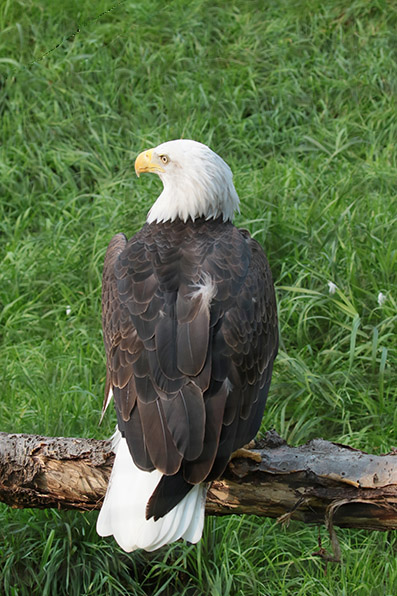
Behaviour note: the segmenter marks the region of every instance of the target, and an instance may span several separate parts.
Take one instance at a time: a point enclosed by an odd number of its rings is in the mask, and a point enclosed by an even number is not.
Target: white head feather
[[[143,172],[152,172],[157,173],[162,181],[164,189],[150,210],[147,219],[147,223],[171,221],[179,218],[185,222],[190,218],[194,220],[200,217],[208,219],[222,217],[224,221],[232,220],[234,212],[239,210],[239,199],[233,183],[233,176],[231,170],[222,158],[205,145],[192,140],[172,140],[164,143],[139,155],[136,161],[135,167],[138,175]]]

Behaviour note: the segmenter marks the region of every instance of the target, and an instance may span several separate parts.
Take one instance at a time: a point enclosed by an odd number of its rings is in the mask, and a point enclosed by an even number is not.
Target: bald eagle
[[[135,161],[135,173],[154,172],[163,182],[163,190],[148,213],[146,225],[129,240],[121,233],[112,238],[106,253],[103,276],[103,331],[107,362],[104,412],[113,395],[118,427],[112,444],[116,455],[105,499],[97,521],[97,531],[102,536],[112,535],[126,552],[141,548],[151,551],[181,538],[195,544],[202,535],[207,484],[222,474],[233,452],[248,443],[256,434],[260,426],[278,346],[276,302],[271,272],[262,248],[246,231],[235,227],[231,222],[240,205],[229,166],[207,146],[191,140],[173,140],[141,153]]]

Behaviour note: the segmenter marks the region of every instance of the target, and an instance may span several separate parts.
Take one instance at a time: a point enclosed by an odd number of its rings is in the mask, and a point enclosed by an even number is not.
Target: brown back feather
[[[187,486],[210,479],[222,473],[232,452],[252,439],[259,427],[270,382],[272,366],[278,347],[277,312],[271,272],[262,249],[248,234],[221,220],[197,220],[184,223],[180,221],[147,224],[128,243],[121,233],[111,240],[106,254],[103,278],[103,320],[104,340],[107,356],[107,387],[113,388],[120,429],[126,437],[132,456],[139,467],[150,470],[155,467],[170,477],[175,476],[175,486]],[[210,280],[216,289],[209,304],[195,290]],[[164,515],[158,494],[152,501],[151,515]],[[165,508],[179,499],[178,493]],[[166,489],[173,489],[171,477]]]

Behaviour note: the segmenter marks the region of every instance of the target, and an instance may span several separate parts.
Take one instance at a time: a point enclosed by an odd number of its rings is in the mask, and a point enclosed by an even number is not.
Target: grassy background
[[[397,9],[394,1],[297,0],[220,2],[215,0],[118,2],[70,0],[62,5],[51,0],[3,0],[0,5],[0,248],[0,333],[1,385],[0,422],[2,431],[103,438],[111,434],[116,419],[112,412],[98,428],[105,372],[100,322],[101,271],[106,246],[113,234],[121,230],[130,236],[140,228],[161,183],[154,177],[134,178],[133,159],[142,149],[179,136],[206,142],[231,165],[243,206],[236,224],[247,227],[264,246],[275,274],[282,341],[262,430],[274,427],[294,445],[319,436],[379,453],[397,444],[395,311],[397,252],[395,238],[397,171],[396,163]],[[122,553],[112,540],[99,539],[94,531],[96,513],[16,511],[0,506],[0,593],[5,595],[106,594],[267,595],[395,595],[397,591],[396,534],[337,529],[344,563],[327,567],[313,555],[320,535],[324,547],[330,548],[326,531],[296,524],[283,529],[273,521],[247,517],[207,519],[204,536],[198,547],[175,543],[153,555]],[[335,295],[328,294],[328,280],[338,285]],[[377,303],[379,291],[387,297],[383,305]]]

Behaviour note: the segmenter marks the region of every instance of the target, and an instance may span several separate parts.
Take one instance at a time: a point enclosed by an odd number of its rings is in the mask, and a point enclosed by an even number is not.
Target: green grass
[[[134,178],[133,159],[142,149],[182,135],[208,144],[231,164],[242,205],[236,224],[247,227],[266,249],[274,273],[280,314],[281,346],[262,429],[274,428],[295,445],[319,436],[379,453],[397,445],[396,354],[396,298],[397,78],[397,7],[388,0],[260,1],[216,2],[203,0],[160,2],[71,1],[63,4],[49,0],[4,0],[0,5],[0,323],[1,386],[0,425],[3,431],[103,438],[111,434],[116,418],[110,413],[98,428],[105,372],[100,322],[101,269],[107,244],[114,233],[123,231],[129,236],[139,229],[161,184],[154,177]],[[272,521],[245,516],[206,520],[204,537],[197,547],[177,543],[154,554],[123,554],[111,539],[99,539],[95,532],[96,513],[18,511],[0,506],[0,593],[7,595],[136,595],[287,596],[394,596],[397,592],[397,534],[337,529],[344,562],[326,566],[316,556],[319,533],[324,547],[331,549],[326,530],[293,523],[286,529]],[[335,295],[328,292],[328,280],[338,285]],[[376,300],[380,291],[387,296],[381,307]]]

